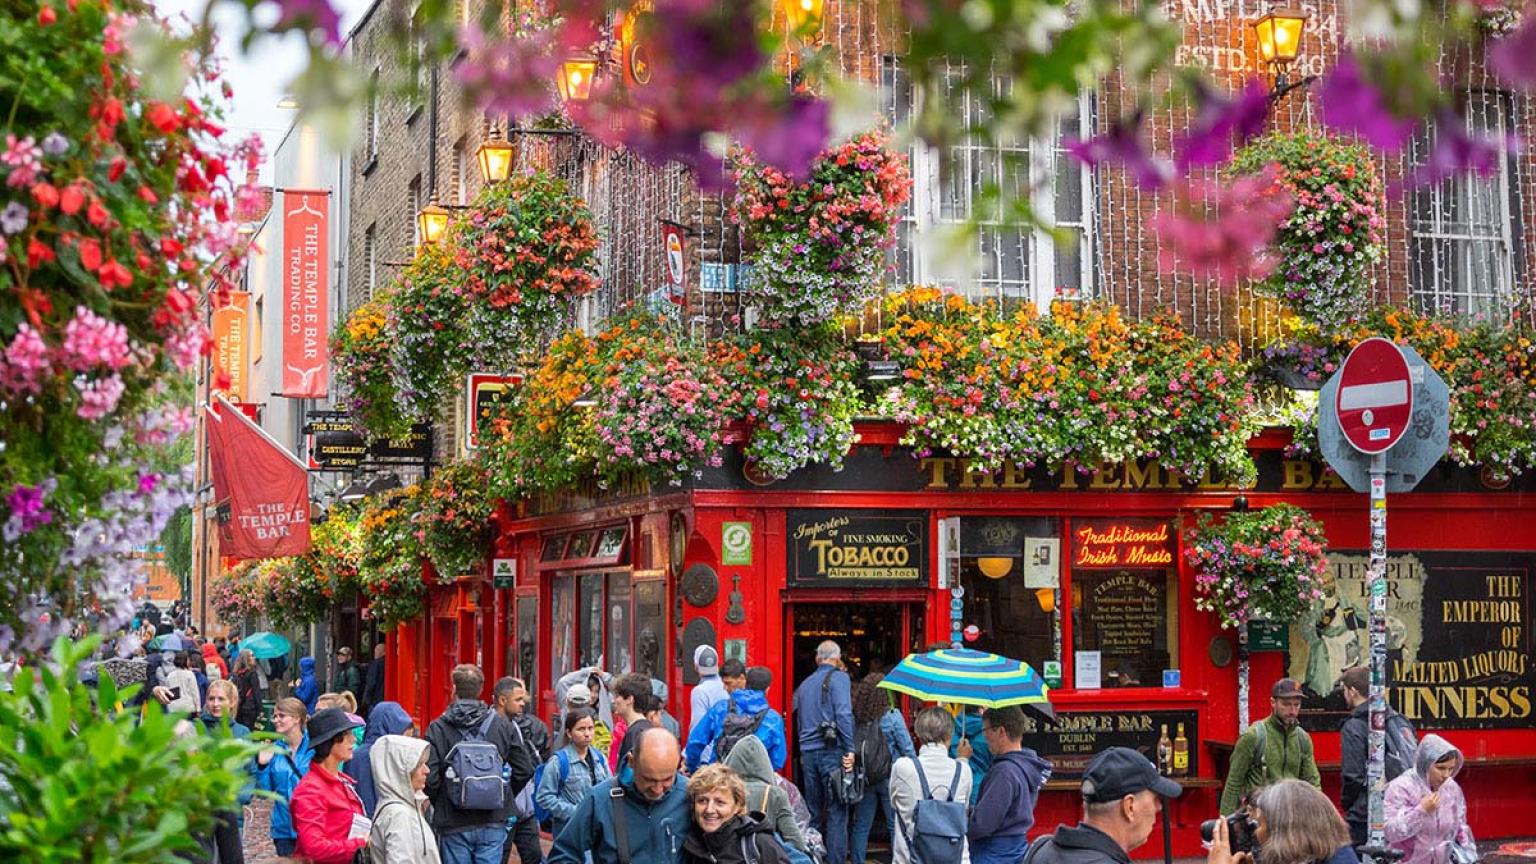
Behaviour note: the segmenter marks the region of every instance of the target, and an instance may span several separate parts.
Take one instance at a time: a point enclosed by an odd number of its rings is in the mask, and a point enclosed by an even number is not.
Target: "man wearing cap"
[[[722,677],[729,693],[728,698],[712,707],[688,739],[684,752],[686,769],[690,774],[701,765],[724,760],[712,749],[723,731],[726,720],[731,713],[760,717],[752,733],[765,745],[773,770],[778,771],[784,767],[788,750],[782,715],[770,707],[766,695],[772,681],[772,671],[765,667],[755,666],[749,669],[733,658],[723,666]]]
[[[532,778],[537,765],[509,720],[479,700],[485,680],[479,668],[471,664],[460,664],[451,671],[454,700],[442,714],[430,724],[425,737],[430,745],[425,791],[433,806],[432,826],[438,840],[443,864],[502,864],[508,816],[512,811],[515,794]],[[454,746],[469,736],[480,736],[495,745],[510,776],[504,804],[497,810],[459,809],[452,800],[446,774]]]
[[[699,682],[692,691],[690,703],[689,732],[690,737],[708,712],[714,705],[727,699],[729,693],[719,674],[719,655],[711,645],[700,645],[695,649],[693,661],[699,676]]]
[[[1054,833],[1038,840],[1025,859],[1030,864],[1097,864],[1104,862],[1129,863],[1129,852],[1146,843],[1157,821],[1165,799],[1178,797],[1183,790],[1176,782],[1161,776],[1146,757],[1129,748],[1112,747],[1095,757],[1084,773],[1081,786],[1084,803],[1084,816],[1077,826],[1059,826]]]
[[[332,679],[335,692],[349,691],[361,703],[364,689],[362,671],[354,661],[352,647],[343,645],[336,654],[337,666]]]
[[[1239,738],[1233,750],[1229,771],[1220,803],[1220,813],[1234,813],[1250,792],[1284,779],[1300,779],[1320,789],[1320,774],[1315,762],[1313,744],[1307,732],[1299,727],[1298,722],[1303,694],[1301,686],[1294,679],[1282,678],[1272,688],[1272,713],[1265,719],[1251,725]]]

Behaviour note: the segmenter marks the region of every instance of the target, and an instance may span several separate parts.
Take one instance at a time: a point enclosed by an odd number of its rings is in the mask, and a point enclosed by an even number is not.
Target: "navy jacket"
[[[969,819],[968,837],[973,844],[987,838],[1025,835],[1034,823],[1033,813],[1039,793],[1051,772],[1051,763],[1027,747],[997,757],[993,760]]]
[[[854,727],[851,700],[851,683],[848,674],[824,663],[801,683],[794,695],[794,713],[801,750],[805,752],[824,749],[825,745],[817,731],[817,726],[825,720],[832,720],[837,726],[840,753],[853,752]],[[830,684],[824,699],[822,691],[823,680],[830,675]]]

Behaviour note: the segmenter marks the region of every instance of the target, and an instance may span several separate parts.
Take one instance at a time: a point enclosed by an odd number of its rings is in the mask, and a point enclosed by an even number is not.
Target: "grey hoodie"
[[[377,804],[368,847],[373,864],[441,864],[436,839],[430,824],[420,811],[417,794],[411,783],[410,775],[422,761],[430,746],[425,740],[395,735],[385,735],[374,741],[368,755],[377,798]]]
[[[747,793],[747,811],[763,814],[762,821],[772,826],[784,842],[803,852],[808,852],[806,841],[797,824],[787,796],[774,782],[774,774],[766,748],[756,736],[748,735],[739,740],[731,749],[724,764],[743,778]]]

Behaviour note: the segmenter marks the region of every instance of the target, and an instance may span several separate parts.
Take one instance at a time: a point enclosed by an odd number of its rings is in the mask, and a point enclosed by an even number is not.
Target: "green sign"
[[[1286,651],[1289,646],[1289,634],[1287,624],[1282,622],[1262,621],[1255,620],[1248,623],[1248,639],[1250,651]]]
[[[728,566],[735,565],[740,566],[751,565],[753,558],[753,547],[752,524],[748,522],[725,522],[722,526],[722,564]]]
[[[510,589],[515,587],[516,571],[516,560],[512,558],[496,558],[493,562],[493,589]]]

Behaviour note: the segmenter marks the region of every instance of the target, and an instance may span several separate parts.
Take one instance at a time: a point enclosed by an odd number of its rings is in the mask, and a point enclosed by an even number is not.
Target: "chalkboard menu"
[[[928,514],[923,511],[857,510],[790,510],[787,519],[787,539],[789,582],[793,585],[913,585],[923,583],[928,547]]]
[[[1059,725],[1052,728],[1026,713],[1026,730],[1022,743],[1053,762],[1052,780],[1079,780],[1094,756],[1111,746],[1123,746],[1139,751],[1156,765],[1158,742],[1165,726],[1171,741],[1176,738],[1181,723],[1186,741],[1189,764],[1184,776],[1195,777],[1198,772],[1199,741],[1197,711],[1144,711],[1058,712]]]
[[[1532,663],[1531,594],[1536,552],[1422,552],[1404,551],[1391,554],[1387,561],[1388,694],[1392,705],[1422,730],[1480,728],[1531,728],[1536,686],[1536,667]],[[1286,672],[1302,683],[1305,694],[1301,724],[1308,729],[1336,729],[1346,710],[1333,685],[1346,667],[1368,663],[1369,608],[1367,591],[1368,559],[1366,552],[1331,551],[1323,598],[1291,626]]]
[[[1177,668],[1170,652],[1170,632],[1176,626],[1169,617],[1173,592],[1169,570],[1075,570],[1072,577],[1073,605],[1073,638],[1075,651],[1097,651],[1101,653],[1102,687],[1161,686],[1163,669]]]

